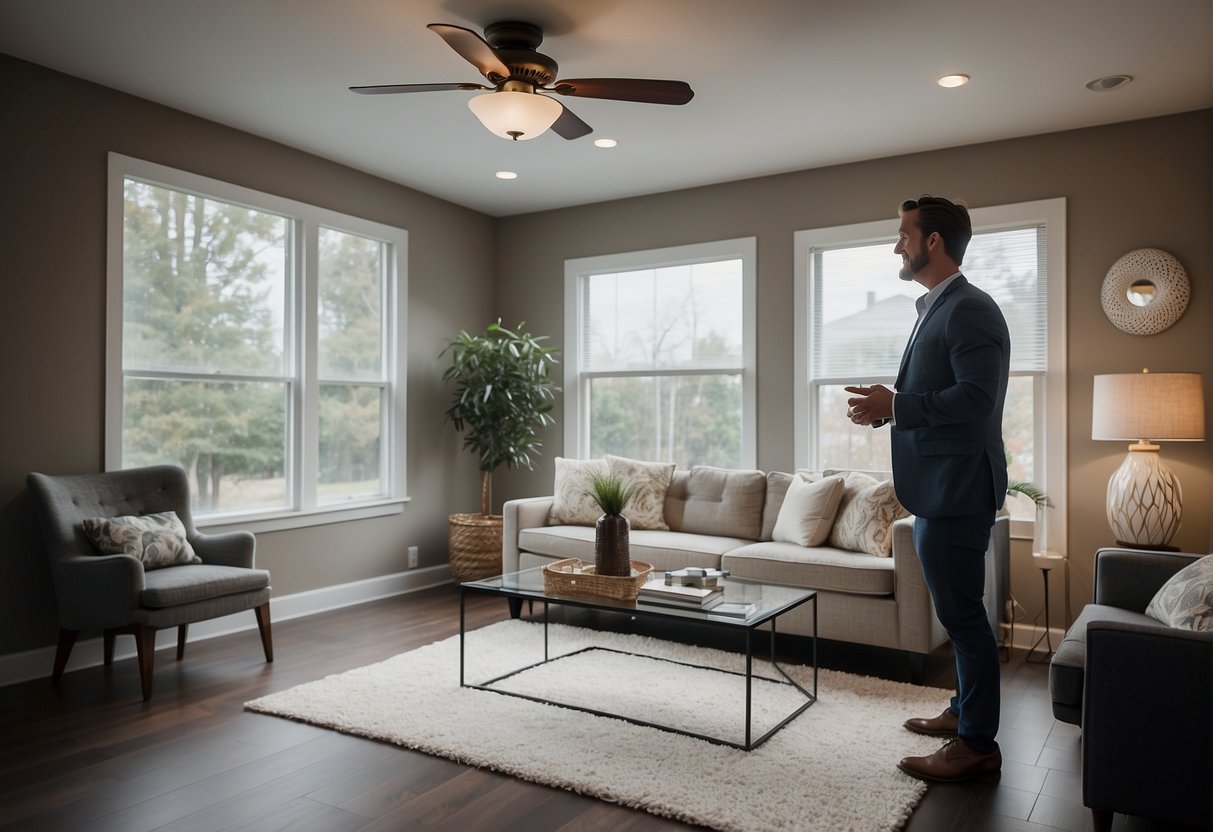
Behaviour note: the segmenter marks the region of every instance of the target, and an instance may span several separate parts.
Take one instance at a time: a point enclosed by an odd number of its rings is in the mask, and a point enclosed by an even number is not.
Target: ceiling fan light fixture
[[[600,148],[612,148],[617,146],[617,140],[610,138],[599,138],[594,141],[594,145]]]
[[[473,97],[469,102],[469,108],[489,131],[503,138],[515,140],[529,140],[546,131],[562,115],[563,107],[559,102],[540,94],[529,92],[499,91]]]

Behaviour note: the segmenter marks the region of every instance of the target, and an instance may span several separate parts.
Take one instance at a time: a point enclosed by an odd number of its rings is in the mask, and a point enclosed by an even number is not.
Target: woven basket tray
[[[636,601],[640,587],[647,581],[653,569],[652,564],[633,560],[631,564],[633,573],[631,577],[596,575],[594,565],[584,564],[577,559],[566,559],[543,566],[544,588],[545,594],[578,597],[599,597],[622,601]],[[560,571],[565,567],[579,565],[583,571],[575,573]]]

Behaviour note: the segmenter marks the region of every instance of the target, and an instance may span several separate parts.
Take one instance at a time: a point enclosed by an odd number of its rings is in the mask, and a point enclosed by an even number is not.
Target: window
[[[188,473],[196,519],[209,526],[264,519],[263,530],[399,511],[404,495],[404,373],[405,231],[111,153],[106,460],[109,470],[162,463],[180,464]]]
[[[755,240],[743,239],[566,261],[565,455],[576,457],[600,457],[608,453],[640,459],[676,462],[681,467],[705,464],[726,467],[752,467],[756,460],[754,369]]]
[[[903,351],[916,318],[914,299],[924,292],[920,284],[899,280],[900,261],[892,252],[896,239],[895,220],[796,233],[797,345],[797,463],[805,466],[888,470],[890,463],[889,431],[854,426],[845,417],[848,384],[894,383]],[[1004,411],[1003,436],[1011,461],[1010,478],[1035,482],[1048,492],[1058,507],[1050,513],[1050,533],[1064,541],[1065,379],[1065,204],[1063,198],[970,211],[975,230],[962,267],[967,278],[998,301],[1012,334],[1011,376]],[[1026,520],[1035,515],[1030,501],[1016,497],[1007,503],[1014,517]]]

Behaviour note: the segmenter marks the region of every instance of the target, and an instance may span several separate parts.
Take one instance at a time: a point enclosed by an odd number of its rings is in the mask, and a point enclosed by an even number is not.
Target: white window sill
[[[287,510],[251,513],[244,515],[224,515],[220,517],[196,519],[195,523],[201,532],[208,534],[216,534],[239,530],[256,533],[277,531],[365,519],[402,513],[406,502],[410,502],[410,497],[385,499],[373,502],[363,502],[353,506],[341,504],[329,505],[303,511]]]

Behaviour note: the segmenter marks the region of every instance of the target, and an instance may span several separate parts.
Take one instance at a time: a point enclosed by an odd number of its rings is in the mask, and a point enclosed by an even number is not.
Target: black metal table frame
[[[460,686],[533,701],[615,719],[746,751],[752,751],[760,746],[816,702],[818,690],[817,641],[817,595],[813,593],[781,610],[770,617],[745,628],[746,673],[595,646],[591,646],[553,657],[549,653],[548,624],[548,604],[552,603],[659,618],[675,618],[680,621],[692,621],[735,630],[739,624],[725,620],[664,615],[660,608],[638,606],[634,609],[598,605],[587,599],[541,597],[501,589],[462,584],[460,594]],[[740,743],[619,714],[491,687],[495,683],[551,662],[594,650],[600,650],[637,656],[746,678],[745,743]],[[465,597],[469,591],[537,601],[543,603],[544,659],[477,684],[465,682]],[[752,740],[753,635],[755,630],[766,623],[770,623],[770,663],[785,681],[758,675],[758,680],[793,687],[805,697],[806,701],[760,737]],[[811,665],[813,672],[813,688],[811,693],[787,673],[776,660],[775,643],[777,617],[811,600],[813,604],[813,634],[810,647]]]

